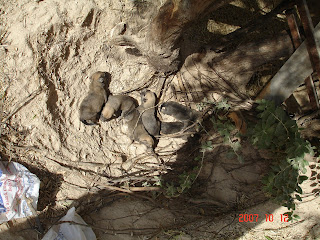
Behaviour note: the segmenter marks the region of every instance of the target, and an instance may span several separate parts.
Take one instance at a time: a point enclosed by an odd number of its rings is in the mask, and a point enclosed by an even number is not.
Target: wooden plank
[[[294,45],[295,50],[296,49],[301,45],[302,41],[299,30],[294,13],[293,9],[291,9],[286,11],[286,15],[289,27],[293,41]],[[317,110],[319,107],[319,102],[316,90],[314,84],[313,80],[310,76],[305,79],[305,83],[307,90],[309,98],[310,103],[313,110]],[[308,48],[308,49],[309,55],[311,61],[312,63],[312,59],[310,56],[310,48]],[[314,42],[313,34],[314,33],[312,32],[312,37]],[[313,28],[313,24],[312,26],[312,31],[313,31],[314,31]],[[307,45],[307,47],[308,47],[308,43]],[[308,42],[308,38],[307,41]]]
[[[293,93],[304,81],[307,77],[311,75],[313,71],[305,41],[304,41],[288,60],[286,62],[277,73],[270,81],[264,89],[260,93],[256,99],[263,99],[272,100],[279,105]],[[318,47],[320,43],[320,22],[316,27],[314,31],[314,37]],[[320,48],[317,48],[318,53]]]
[[[317,45],[317,43],[314,38],[314,29],[313,25],[309,11],[306,1],[307,0],[300,0],[297,5],[301,20],[305,32],[306,38],[306,44],[309,55],[311,61],[311,65],[312,65],[314,70],[316,71],[318,79],[320,79],[320,61],[319,52],[316,50],[319,49],[319,45]]]

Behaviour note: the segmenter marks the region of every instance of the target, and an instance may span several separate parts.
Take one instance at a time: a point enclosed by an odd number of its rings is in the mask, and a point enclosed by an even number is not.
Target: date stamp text
[[[239,222],[258,222],[258,221],[260,218],[259,214],[239,214]],[[267,222],[273,222],[274,220],[275,219],[273,214],[265,214],[265,216],[261,217]],[[288,222],[288,215],[286,214],[280,214],[279,219],[280,217],[281,222]]]

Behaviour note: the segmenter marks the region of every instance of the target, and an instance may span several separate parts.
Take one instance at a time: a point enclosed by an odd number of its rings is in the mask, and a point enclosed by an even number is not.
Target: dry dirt
[[[143,37],[150,21],[164,1],[134,0],[92,0],[70,1],[49,0],[37,1],[31,0],[7,1],[1,0],[0,5],[0,82],[3,113],[1,117],[2,159],[17,161],[23,164],[41,179],[38,214],[45,231],[73,206],[93,229],[99,239],[187,239],[267,239],[320,239],[320,200],[312,194],[311,180],[305,183],[303,201],[297,205],[297,213],[302,219],[298,223],[283,223],[280,218],[285,209],[267,200],[261,189],[260,179],[268,167],[268,158],[245,142],[241,151],[244,158],[244,165],[234,157],[228,157],[229,148],[222,144],[222,139],[214,131],[208,134],[218,146],[204,156],[197,182],[189,194],[175,198],[167,198],[154,193],[143,194],[160,176],[165,179],[178,179],[178,175],[191,170],[198,164],[193,160],[204,137],[187,139],[167,137],[161,138],[155,150],[157,156],[149,155],[141,144],[132,143],[126,135],[121,122],[116,119],[93,126],[85,126],[79,121],[78,108],[88,89],[90,75],[96,71],[107,71],[112,77],[109,89],[112,94],[126,93],[139,100],[140,90],[147,87],[159,94],[159,103],[169,100],[184,102],[195,109],[196,103],[206,98],[217,102],[227,95],[234,100],[232,104],[239,104],[240,97],[251,91],[246,86],[263,67],[272,65],[271,75],[276,71],[275,61],[283,62],[289,51],[273,55],[261,62],[247,61],[245,67],[236,69],[233,64],[240,59],[236,54],[213,64],[217,67],[209,72],[200,64],[209,59],[219,59],[217,52],[202,58],[196,54],[191,55],[177,74],[166,79],[164,90],[160,93],[164,77],[153,70],[144,57],[139,55],[135,49],[109,45],[113,27],[126,24],[126,34]],[[198,34],[186,32],[186,44],[195,41],[209,43],[207,29],[215,32],[217,37],[234,30],[263,11],[268,11],[277,1],[238,1],[223,9],[240,13],[227,17],[222,10],[203,21]],[[38,239],[43,236],[35,230],[35,220],[23,219],[0,225],[0,239]],[[260,214],[256,223],[239,223],[239,214]],[[225,78],[230,79],[237,87],[233,89],[220,81]],[[265,214],[273,214],[274,222],[266,222]],[[240,75],[247,81],[242,83],[236,75]],[[283,21],[279,20],[277,27],[283,28]],[[238,46],[245,53],[245,47]]]

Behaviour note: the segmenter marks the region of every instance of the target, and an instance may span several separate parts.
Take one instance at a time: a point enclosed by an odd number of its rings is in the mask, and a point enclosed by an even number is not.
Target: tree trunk
[[[150,25],[145,39],[141,39],[125,35],[114,37],[110,42],[114,44],[124,46],[132,46],[136,48],[147,58],[149,63],[159,72],[168,73],[176,72],[179,68],[181,64],[181,59],[179,59],[180,53],[179,55],[180,49],[178,45],[182,32],[187,25],[213,11],[232,1],[230,0],[168,0],[160,9],[157,15],[153,20]]]

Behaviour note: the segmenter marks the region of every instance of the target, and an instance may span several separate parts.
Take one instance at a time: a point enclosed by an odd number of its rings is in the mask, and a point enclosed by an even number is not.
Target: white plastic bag
[[[27,168],[20,164],[15,162],[8,162],[0,161],[0,224],[7,221],[11,220],[13,218],[21,218],[33,215],[32,213],[37,209],[37,205],[39,193],[40,181],[35,174],[32,174]],[[30,209],[31,204],[33,209]],[[27,201],[29,201],[29,207],[27,202]]]
[[[86,224],[82,218],[75,212],[75,208],[74,207],[70,209],[69,209],[67,213],[64,217],[59,220],[62,221],[68,221],[71,223],[62,223],[58,225],[53,226],[46,234],[42,239],[43,240],[96,240],[96,237],[94,233],[90,227],[82,226]],[[78,223],[82,225],[75,224]]]

